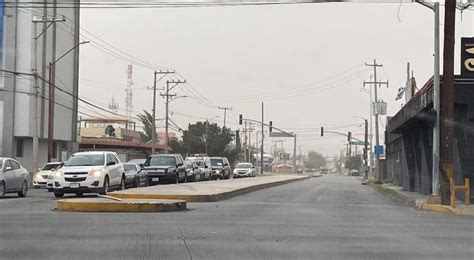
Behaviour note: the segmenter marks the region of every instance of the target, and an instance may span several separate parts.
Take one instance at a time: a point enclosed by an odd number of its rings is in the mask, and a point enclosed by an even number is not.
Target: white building
[[[37,68],[38,79],[37,84],[34,76],[17,74],[9,72],[0,72],[0,156],[17,158],[31,173],[47,161],[48,153],[48,114],[49,92],[48,81],[49,75],[48,64],[53,63],[79,43],[79,8],[54,8],[53,0],[46,8],[41,8],[37,5],[31,6],[31,0],[21,0],[16,2],[16,7],[0,6],[0,69],[34,75]],[[72,152],[79,149],[76,141],[77,121],[77,101],[78,87],[79,57],[79,48],[75,48],[56,63],[51,75],[54,95],[54,135],[53,161],[63,160]],[[33,141],[38,133],[38,153],[35,157]],[[56,0],[57,3],[71,2],[79,2],[78,0]],[[41,35],[34,41],[35,35]],[[38,95],[34,95],[36,88]]]

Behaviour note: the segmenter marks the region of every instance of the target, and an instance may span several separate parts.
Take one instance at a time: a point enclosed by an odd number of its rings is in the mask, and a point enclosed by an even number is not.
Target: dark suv
[[[155,184],[159,182],[169,182],[173,183],[184,182],[186,179],[186,169],[184,165],[184,161],[181,155],[177,154],[156,154],[148,157],[144,163],[144,167],[147,173],[147,184],[151,185]]]
[[[211,166],[212,172],[211,170],[212,175],[212,179],[229,179],[230,177],[231,170],[229,162],[227,158],[223,157],[211,157]]]

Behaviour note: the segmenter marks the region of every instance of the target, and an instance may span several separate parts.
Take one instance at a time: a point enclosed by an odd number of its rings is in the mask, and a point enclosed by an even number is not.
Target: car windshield
[[[211,166],[216,167],[222,167],[223,165],[223,160],[221,159],[211,159]]]
[[[146,166],[175,166],[176,164],[176,160],[174,156],[151,156],[153,157],[149,157],[145,163]]]
[[[236,165],[236,168],[240,168],[247,169],[252,168],[252,164],[248,163],[240,163]]]
[[[66,161],[65,166],[99,166],[104,165],[104,158],[105,160],[104,154],[100,154],[96,153],[97,154],[75,154],[73,155]]]
[[[124,164],[124,170],[127,171],[135,171],[137,170],[136,165],[132,164]]]
[[[50,171],[55,169],[60,165],[58,164],[47,164],[43,166],[42,170],[45,171]]]

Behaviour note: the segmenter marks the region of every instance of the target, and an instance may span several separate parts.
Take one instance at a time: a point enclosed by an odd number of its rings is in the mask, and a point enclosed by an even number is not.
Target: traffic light
[[[348,133],[348,141],[350,142],[352,138],[351,139],[351,135],[352,135],[350,131]]]
[[[243,125],[242,124],[243,119],[242,114],[239,114],[239,125]]]
[[[324,127],[321,127],[321,137],[325,136],[324,135]]]
[[[272,133],[272,121],[269,121],[269,133]]]

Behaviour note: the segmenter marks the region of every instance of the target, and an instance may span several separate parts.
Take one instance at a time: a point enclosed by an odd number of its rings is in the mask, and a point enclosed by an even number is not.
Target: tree
[[[346,161],[345,166],[346,169],[353,170],[351,169],[359,170],[362,164],[362,161],[361,156],[354,156],[352,157],[351,157]]]
[[[151,114],[147,111],[143,109],[143,113],[137,115],[141,124],[143,125],[143,134],[141,131],[140,134],[141,139],[143,142],[147,142],[152,140],[153,134],[155,134],[155,137],[157,141],[155,130],[154,132],[153,125],[153,118]]]
[[[316,169],[327,166],[326,165],[326,161],[324,157],[320,154],[314,151],[310,151],[309,153],[308,151],[308,160],[305,161],[305,167],[308,168],[314,168]]]
[[[206,153],[210,156],[226,156],[232,164],[235,161],[238,155],[238,149],[229,147],[234,137],[234,134],[230,128],[220,127],[215,123],[210,123],[207,121],[203,122],[198,122],[188,125],[188,129],[183,131],[182,140],[180,141],[174,141],[170,143],[170,146],[174,152],[180,153],[184,155],[196,153]]]

